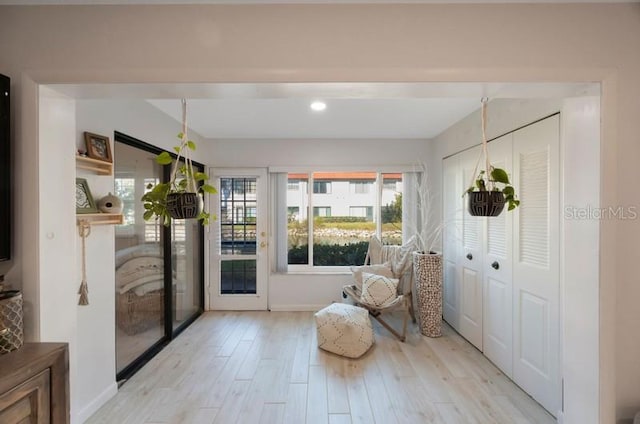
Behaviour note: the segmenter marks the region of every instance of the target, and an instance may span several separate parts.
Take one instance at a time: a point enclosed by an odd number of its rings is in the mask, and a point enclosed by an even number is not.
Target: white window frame
[[[382,203],[383,181],[383,174],[394,173],[401,173],[406,172],[405,169],[386,169],[374,171],[357,167],[351,168],[341,168],[336,169],[330,168],[325,169],[305,170],[302,172],[308,174],[307,187],[314,187],[313,173],[328,171],[343,172],[376,172],[376,182],[371,184],[376,193],[376,197],[373,209],[373,218],[376,223],[376,234],[382,239],[382,224],[381,215]],[[311,264],[287,264],[287,273],[316,273],[320,274],[329,273],[345,273],[351,266],[318,266]],[[313,263],[313,219],[308,220],[308,253],[309,261]],[[308,205],[308,209],[312,218],[314,209],[313,196],[315,195],[332,194],[329,190],[325,193],[315,193],[313,189],[306,192]],[[279,172],[296,173],[301,173],[300,170],[289,170],[285,168],[276,168]],[[404,185],[402,190],[404,193]]]

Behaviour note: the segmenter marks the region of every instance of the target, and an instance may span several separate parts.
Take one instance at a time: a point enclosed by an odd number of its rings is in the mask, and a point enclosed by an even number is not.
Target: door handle
[[[498,270],[500,267],[499,263],[496,261],[495,261],[491,264],[492,265],[490,266],[496,270]]]
[[[472,260],[473,259],[473,255],[470,253],[469,252],[466,256],[466,257],[468,260]]]

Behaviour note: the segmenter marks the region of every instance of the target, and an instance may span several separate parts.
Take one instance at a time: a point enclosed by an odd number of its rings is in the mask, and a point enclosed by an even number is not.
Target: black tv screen
[[[10,260],[11,248],[11,172],[10,165],[11,161],[10,154],[10,79],[0,73],[0,261]]]

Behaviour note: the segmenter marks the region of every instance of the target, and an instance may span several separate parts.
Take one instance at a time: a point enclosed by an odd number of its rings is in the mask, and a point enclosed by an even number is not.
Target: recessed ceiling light
[[[325,110],[327,106],[325,102],[319,101],[315,101],[311,103],[310,108],[315,111],[321,111]]]

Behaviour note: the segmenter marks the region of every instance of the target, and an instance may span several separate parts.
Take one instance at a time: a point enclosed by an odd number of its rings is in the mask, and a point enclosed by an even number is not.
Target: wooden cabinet
[[[0,356],[0,423],[7,424],[64,424],[69,423],[69,416],[68,349],[67,344],[59,343],[26,343],[22,348],[16,351]]]

